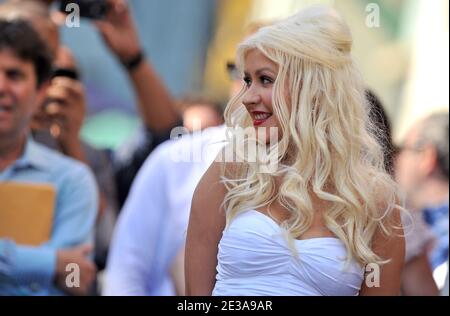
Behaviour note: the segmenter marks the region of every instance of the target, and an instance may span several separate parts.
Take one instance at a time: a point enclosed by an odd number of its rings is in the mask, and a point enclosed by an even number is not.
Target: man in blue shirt
[[[84,294],[88,292],[95,275],[95,266],[88,257],[92,249],[93,228],[98,206],[98,194],[94,178],[86,166],[72,159],[63,156],[34,142],[29,135],[29,125],[36,106],[44,98],[50,72],[51,59],[46,46],[28,23],[21,21],[8,22],[0,20],[0,182],[29,183],[51,185],[55,192],[55,197],[50,239],[39,246],[22,245],[9,238],[0,237],[0,295],[35,295]],[[79,270],[79,274],[69,275],[74,270],[68,269],[74,264]],[[80,280],[75,280],[71,277],[78,275]]]
[[[436,272],[439,266],[445,265],[448,260],[449,250],[449,135],[449,115],[447,111],[440,113],[434,113],[414,124],[407,133],[397,159],[397,165],[396,176],[399,183],[407,195],[408,208],[413,211],[420,212],[420,216],[429,227],[435,238],[433,247],[428,255],[431,267]],[[437,279],[437,285],[443,285],[445,278],[445,273]]]

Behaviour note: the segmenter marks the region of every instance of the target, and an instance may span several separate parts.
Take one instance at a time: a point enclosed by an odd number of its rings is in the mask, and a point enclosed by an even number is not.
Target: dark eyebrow
[[[6,68],[6,70],[4,71],[9,72],[18,72],[22,73],[24,72],[21,68],[17,67],[9,67],[11,68]]]

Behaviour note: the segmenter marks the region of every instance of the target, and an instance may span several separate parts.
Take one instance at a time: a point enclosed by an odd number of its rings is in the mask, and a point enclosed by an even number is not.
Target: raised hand
[[[129,9],[125,0],[108,0],[110,8],[105,19],[96,21],[95,23],[105,42],[117,57],[122,61],[127,61],[134,57],[139,53],[141,49],[139,41],[138,34],[131,15]]]

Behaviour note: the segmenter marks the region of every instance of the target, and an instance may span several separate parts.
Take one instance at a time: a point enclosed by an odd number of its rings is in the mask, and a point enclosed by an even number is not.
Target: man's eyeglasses
[[[394,147],[394,154],[397,155],[401,153],[402,152],[407,152],[405,151],[420,153],[418,152],[422,152],[424,149],[423,147],[417,146],[399,145],[395,146]]]
[[[233,81],[242,79],[240,74],[237,68],[235,63],[231,61],[228,61],[226,64],[226,68],[229,78]]]

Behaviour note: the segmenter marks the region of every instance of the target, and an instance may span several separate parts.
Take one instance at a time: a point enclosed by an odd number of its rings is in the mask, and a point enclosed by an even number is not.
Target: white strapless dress
[[[345,266],[346,249],[342,241],[333,237],[324,237],[301,240],[295,240],[295,245],[299,255],[295,258],[283,234],[283,229],[271,218],[256,210],[249,210],[238,215],[224,232],[219,244],[216,282],[212,295],[219,296],[314,296],[330,295],[335,296],[358,295],[364,276],[364,269],[357,262],[352,261],[350,265]]]

